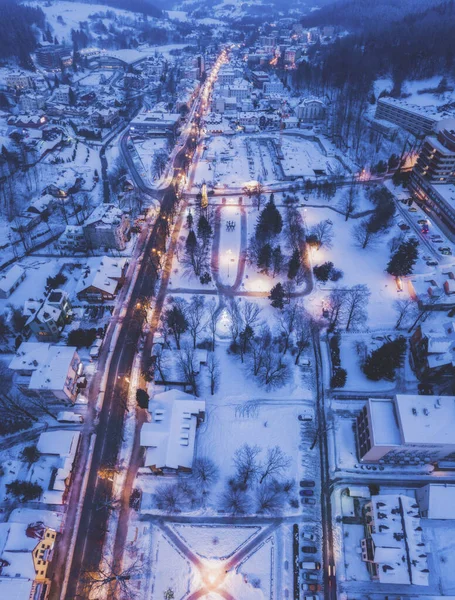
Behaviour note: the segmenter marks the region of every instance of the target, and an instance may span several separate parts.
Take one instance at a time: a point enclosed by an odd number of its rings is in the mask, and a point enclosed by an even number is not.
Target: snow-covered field
[[[282,147],[284,158],[282,165],[285,175],[297,177],[314,178],[318,171],[322,174],[330,175],[339,172],[341,166],[338,160],[331,156],[325,156],[320,147],[316,142],[299,137],[283,136]]]

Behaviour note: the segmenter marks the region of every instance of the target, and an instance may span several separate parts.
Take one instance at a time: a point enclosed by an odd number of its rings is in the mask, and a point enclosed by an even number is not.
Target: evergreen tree
[[[280,245],[279,245],[274,248],[274,249],[272,253],[272,260],[273,274],[274,278],[277,274],[279,274],[282,268],[283,264],[283,256]]]
[[[277,308],[281,310],[284,308],[284,303],[285,293],[282,284],[279,282],[271,289],[269,297],[272,307]]]
[[[391,258],[386,269],[389,274],[396,277],[401,276],[405,276],[411,274],[418,257],[418,241],[414,237],[400,244],[398,249]]]
[[[257,265],[260,271],[264,273],[268,274],[270,268],[272,263],[272,249],[271,244],[267,243],[260,248],[258,255]]]
[[[300,253],[298,249],[294,249],[294,250],[290,260],[289,259],[288,268],[288,278],[290,279],[294,279],[298,273],[301,265],[300,258]]]
[[[396,369],[402,366],[406,350],[406,339],[401,337],[389,342],[387,342],[369,354],[366,359],[362,369],[368,379],[375,381],[382,379],[393,381],[395,378]]]
[[[192,229],[194,220],[191,211],[189,211],[187,215],[187,219],[186,221],[187,227],[188,229]]]
[[[270,238],[280,234],[282,230],[283,223],[281,214],[274,204],[273,200],[269,200],[269,201],[261,212],[258,218],[255,232],[256,238],[260,241],[268,241]]]
[[[201,215],[198,221],[198,237],[203,240],[204,245],[207,245],[209,240],[212,235],[212,228],[206,217],[203,215]]]

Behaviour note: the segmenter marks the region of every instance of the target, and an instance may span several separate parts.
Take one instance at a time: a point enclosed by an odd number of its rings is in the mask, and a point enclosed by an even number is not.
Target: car
[[[452,251],[451,248],[445,247],[442,247],[438,248],[439,252],[444,255],[452,255]]]
[[[410,226],[404,223],[399,223],[398,225],[401,230],[406,231],[410,229]]]
[[[304,581],[311,582],[318,582],[319,578],[317,573],[307,571],[307,572],[302,573],[302,577]]]
[[[319,562],[313,561],[301,561],[300,564],[300,569],[306,571],[316,571],[321,569],[321,565]]]
[[[429,260],[431,261],[427,261],[426,264],[428,266],[437,266],[439,264],[438,261],[434,260]]]
[[[316,537],[314,534],[302,531],[304,532],[301,533],[301,537],[304,539],[311,541],[315,541]]]
[[[413,207],[408,208],[408,211],[414,213],[418,212],[417,211],[417,208]]]
[[[300,487],[309,487],[307,488],[315,487],[315,481],[311,480],[301,480],[300,483]]]
[[[310,595],[306,595],[304,596],[304,600],[319,600],[319,596],[317,595],[313,595],[314,594]]]
[[[432,260],[432,257],[427,255],[423,256],[422,255],[422,260],[427,261]]]
[[[301,499],[301,503],[304,504],[310,505],[314,505],[316,504],[316,500],[314,498],[302,497]]]
[[[312,496],[314,495],[314,491],[309,489],[303,489],[299,491],[300,496]]]
[[[301,586],[302,591],[309,591],[314,592],[321,591],[322,588],[320,584],[316,583],[302,583]]]
[[[428,224],[428,220],[426,219],[420,219],[416,222],[420,225]]]
[[[317,548],[314,546],[302,546],[301,549],[303,553],[306,553],[313,554],[317,552]]]

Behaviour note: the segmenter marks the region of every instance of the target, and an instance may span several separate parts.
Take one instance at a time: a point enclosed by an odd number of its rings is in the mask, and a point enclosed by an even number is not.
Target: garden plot
[[[156,154],[162,152],[168,153],[168,139],[163,137],[164,138],[138,139],[134,139],[134,146],[142,166],[147,178],[155,183],[162,178],[156,176],[159,174],[155,174],[155,167],[154,163]]]
[[[179,524],[176,523],[171,526],[176,532],[193,551],[203,558],[211,559],[224,560],[230,557],[256,535],[261,531],[261,527],[257,526],[231,526],[201,525]]]
[[[282,147],[283,158],[281,163],[284,173],[287,177],[301,177],[312,178],[316,176],[317,172],[322,175],[329,175],[333,173],[338,173],[340,169],[340,162],[334,157],[325,156],[318,144],[315,142],[297,137],[283,136]]]
[[[345,217],[329,209],[309,207],[303,210],[303,217],[308,231],[319,222],[329,218],[333,225],[333,240],[330,247],[323,247],[318,250],[311,250],[310,255],[312,266],[319,265],[327,261],[333,262],[335,267],[342,270],[344,274],[343,278],[335,284],[330,282],[326,284],[316,283],[314,292],[308,305],[312,307],[315,315],[319,317],[323,299],[328,296],[331,290],[336,287],[347,288],[359,284],[366,284],[371,293],[368,306],[368,317],[367,328],[374,324],[374,329],[380,331],[394,326],[396,321],[396,313],[393,307],[394,300],[408,297],[407,286],[404,286],[404,291],[398,294],[394,278],[384,272],[389,259],[388,241],[397,234],[396,228],[392,228],[382,234],[376,244],[364,249],[359,248],[354,239],[353,235],[355,226],[360,220],[351,218],[346,222]]]

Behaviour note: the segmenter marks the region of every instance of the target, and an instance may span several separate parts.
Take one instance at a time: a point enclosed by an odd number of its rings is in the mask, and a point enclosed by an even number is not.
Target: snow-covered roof
[[[24,270],[19,265],[15,264],[5,273],[0,276],[0,291],[6,293],[10,293],[10,291],[24,275]]]
[[[159,469],[164,468],[176,469],[181,468],[191,469],[193,462],[197,422],[197,417],[205,412],[205,401],[199,400],[189,394],[174,389],[156,395],[149,403],[149,410],[152,416],[152,421],[143,425],[140,438],[141,446],[147,447],[145,462],[145,466],[153,466]]]
[[[428,492],[427,517],[431,519],[455,519],[455,485],[443,484],[429,484],[423,488]]]
[[[62,457],[74,456],[80,436],[80,431],[66,430],[57,430],[41,433],[37,444],[37,448],[41,454],[45,454],[58,455]]]
[[[376,445],[398,445],[402,442],[395,412],[395,407],[393,401],[389,399],[372,398],[369,400],[370,410],[372,417],[372,422],[374,441]]]
[[[9,518],[9,522],[26,524],[42,522],[45,526],[58,531],[62,528],[64,513],[42,509],[36,509],[21,507],[13,510]]]
[[[43,359],[42,364],[32,373],[29,386],[30,390],[51,390],[49,391],[62,390],[65,386],[69,372],[76,355],[76,347],[66,346],[57,346],[51,345]]]
[[[28,600],[30,597],[34,583],[34,576],[30,579],[22,577],[4,577],[0,576],[0,597],[10,600]]]
[[[103,256],[92,260],[79,281],[76,287],[76,295],[91,287],[111,294],[115,294],[119,280],[121,279],[124,268],[127,262],[126,258],[111,257]]]
[[[403,395],[396,395],[396,403],[402,439],[407,444],[431,445],[436,444],[455,444],[455,396],[437,396]]]
[[[118,224],[121,222],[123,215],[123,211],[119,208],[113,204],[102,204],[97,207],[94,210],[88,218],[84,223],[84,226],[95,224],[105,224],[107,225]]]

